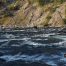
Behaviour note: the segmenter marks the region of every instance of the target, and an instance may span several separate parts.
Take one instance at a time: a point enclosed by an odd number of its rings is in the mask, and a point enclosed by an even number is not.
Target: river
[[[37,29],[33,28],[26,28],[24,29],[25,28],[18,30],[13,29],[15,30],[0,31],[0,66],[66,66],[66,57],[64,57],[64,54],[66,54],[66,35],[62,33],[63,34],[57,32],[60,30],[55,28],[50,28],[46,29],[45,27],[45,29],[43,28],[39,29],[41,28]]]

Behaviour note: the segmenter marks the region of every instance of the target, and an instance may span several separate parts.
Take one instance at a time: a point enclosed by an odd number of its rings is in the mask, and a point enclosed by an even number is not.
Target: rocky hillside
[[[57,0],[59,1],[53,0],[4,0],[0,1],[0,25],[1,25],[5,27],[36,27],[34,26],[40,27],[44,27],[48,26],[49,28],[49,26],[54,27],[62,27],[66,25],[66,4],[65,0]]]

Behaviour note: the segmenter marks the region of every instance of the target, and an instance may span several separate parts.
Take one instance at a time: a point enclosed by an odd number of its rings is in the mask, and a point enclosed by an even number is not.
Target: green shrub
[[[65,0],[60,0],[61,5],[64,1]]]
[[[62,19],[64,20],[64,24],[66,24],[66,19]]]
[[[45,27],[49,26],[48,25],[48,23],[43,26]]]
[[[40,6],[44,6],[44,5],[49,3],[53,1],[49,0],[29,0],[29,3],[33,3],[38,2]]]
[[[48,20],[51,19],[51,16],[48,16],[47,18]]]
[[[45,0],[39,0],[39,3],[42,7],[45,3]]]
[[[5,11],[2,12],[2,15],[5,17],[9,17],[7,16],[11,17],[15,15],[10,11],[5,10]]]
[[[19,10],[19,6],[18,1],[17,2],[10,4],[8,7],[9,10]]]
[[[51,12],[55,12],[56,10],[59,6],[56,6],[52,8],[51,11]]]

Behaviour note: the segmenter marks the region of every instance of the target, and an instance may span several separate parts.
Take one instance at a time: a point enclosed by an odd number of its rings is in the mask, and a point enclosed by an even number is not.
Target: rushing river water
[[[51,29],[53,28],[49,29],[45,29],[41,28],[43,29],[26,28],[26,29],[7,31],[0,31],[0,66],[66,66],[66,57],[65,59],[64,55],[66,52],[66,35],[64,34],[58,33],[56,32],[60,29]]]

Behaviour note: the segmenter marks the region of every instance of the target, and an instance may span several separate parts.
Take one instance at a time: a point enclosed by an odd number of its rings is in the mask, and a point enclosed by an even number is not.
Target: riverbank
[[[61,4],[61,0],[58,1],[58,0],[57,1],[53,0],[52,1],[50,0],[45,1],[47,0],[43,1],[45,0],[36,0],[38,1],[32,0],[26,0],[28,1],[24,0],[14,0],[16,1],[12,1],[12,3],[5,1],[7,2],[3,2],[5,3],[3,4],[1,5],[0,16],[0,25],[4,25],[6,28],[7,26],[12,27],[17,26],[22,27],[20,26],[25,27],[35,27],[33,26],[42,27],[51,27],[49,26],[54,27],[62,27],[66,25],[66,1],[64,0],[63,1]],[[4,4],[6,5],[4,8]],[[40,5],[43,4],[42,6]]]

